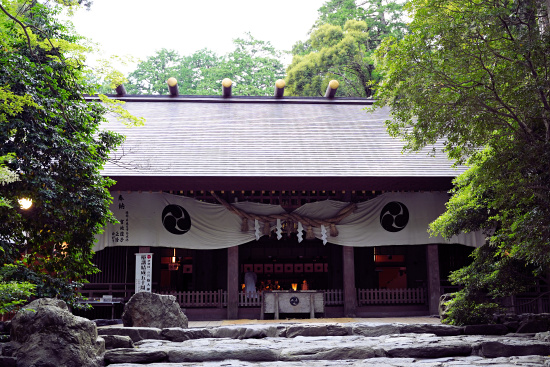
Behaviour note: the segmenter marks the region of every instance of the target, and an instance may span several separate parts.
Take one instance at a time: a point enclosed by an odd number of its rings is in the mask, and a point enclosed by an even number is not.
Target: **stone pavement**
[[[105,364],[114,367],[131,367],[146,366],[165,367],[188,366],[252,366],[256,367],[305,366],[441,367],[534,366],[550,366],[550,345],[548,333],[528,334],[480,335],[481,329],[471,329],[442,325],[434,318],[393,318],[389,319],[327,319],[305,320],[228,320],[212,322],[190,322],[189,329],[171,328],[167,329],[107,327],[98,328],[99,334],[105,338],[108,349],[105,355]],[[114,349],[109,345],[117,335],[124,335],[130,346]],[[497,326],[484,329],[484,333],[505,334]]]
[[[376,318],[328,318],[306,319],[298,319],[262,320],[252,320],[248,319],[230,320],[200,321],[189,321],[189,328],[215,327],[232,325],[255,324],[270,324],[277,323],[281,324],[288,323],[350,323],[354,322],[389,323],[418,324],[440,324],[439,318],[426,316],[421,316],[417,317],[398,317]]]

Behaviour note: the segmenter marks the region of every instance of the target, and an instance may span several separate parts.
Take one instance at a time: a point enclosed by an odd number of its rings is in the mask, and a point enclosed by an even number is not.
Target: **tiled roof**
[[[312,98],[290,99],[233,97],[228,99],[210,97],[194,98],[189,97],[163,98],[130,96],[122,99],[127,102],[125,106],[132,114],[147,119],[144,127],[127,128],[112,118],[106,128],[119,132],[127,136],[126,141],[113,157],[116,164],[108,162],[102,173],[109,176],[181,176],[218,176],[247,177],[251,176],[322,177],[451,177],[461,172],[451,168],[451,163],[442,152],[436,157],[427,156],[428,149],[420,153],[402,154],[402,141],[388,137],[384,123],[389,117],[388,108],[370,112],[363,111],[373,101],[361,100]]]

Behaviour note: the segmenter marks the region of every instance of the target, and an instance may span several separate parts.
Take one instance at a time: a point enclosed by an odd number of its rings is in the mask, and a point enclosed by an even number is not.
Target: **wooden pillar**
[[[357,300],[355,284],[354,250],[353,247],[347,246],[342,246],[343,256],[343,282],[344,304],[344,317],[355,317],[357,304]]]
[[[429,315],[439,315],[440,282],[440,271],[439,267],[438,244],[431,244],[426,246],[427,265],[428,289],[428,297]]]
[[[228,251],[227,262],[228,260],[227,273],[227,319],[238,319],[239,283],[239,279],[238,264],[239,260],[238,251],[238,246],[234,246],[227,249]]]

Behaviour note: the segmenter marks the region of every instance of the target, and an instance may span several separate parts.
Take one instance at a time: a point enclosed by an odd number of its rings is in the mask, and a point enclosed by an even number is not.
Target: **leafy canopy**
[[[293,57],[292,63],[287,68],[287,94],[302,96],[319,96],[324,94],[330,80],[335,79],[340,82],[338,94],[344,96],[371,97],[373,93],[372,84],[380,80],[380,76],[374,67],[373,53],[382,40],[392,35],[399,38],[404,34],[406,27],[402,20],[402,6],[394,1],[386,1],[376,0],[364,1],[359,4],[352,0],[330,0],[319,9],[319,17],[314,26],[309,39],[295,44],[292,51]]]
[[[377,92],[377,106],[390,106],[393,120],[385,121],[390,135],[404,139],[406,150],[417,150],[443,140],[448,156],[460,163],[467,163],[471,168],[454,180],[455,187],[446,212],[430,225],[431,232],[449,238],[456,233],[483,230],[487,235],[487,248],[474,252],[474,262],[468,269],[453,274],[453,280],[466,287],[459,298],[466,304],[485,292],[494,297],[521,291],[522,287],[512,279],[514,272],[510,271],[510,265],[527,269],[537,275],[550,267],[550,58],[550,33],[548,7],[542,0],[498,1],[472,0],[412,0],[407,6],[414,20],[410,25],[411,32],[401,40],[390,38],[384,41],[377,52],[378,66],[384,75]]]
[[[112,199],[107,188],[113,183],[110,179],[102,177],[99,172],[109,156],[109,152],[123,142],[123,136],[101,129],[100,124],[108,110],[100,104],[86,102],[82,95],[94,93],[94,88],[85,82],[84,73],[82,38],[74,34],[67,25],[59,23],[55,17],[61,6],[36,2],[1,1],[0,8],[0,155],[3,159],[3,175],[8,175],[0,187],[0,196],[8,205],[0,206],[0,261],[3,265],[0,298],[5,299],[19,283],[22,297],[32,291],[38,296],[60,296],[73,304],[76,299],[75,284],[97,270],[91,262],[95,234],[101,232],[106,222],[115,220],[108,208]],[[21,197],[31,199],[33,206],[25,211],[16,204]],[[33,283],[36,287],[28,285],[25,281]]]
[[[132,94],[164,94],[168,93],[167,78],[174,77],[178,80],[179,93],[185,95],[219,95],[221,91],[221,81],[225,78],[230,78],[234,81],[233,93],[237,95],[271,95],[276,80],[283,77],[284,71],[283,66],[280,60],[281,54],[268,42],[258,40],[248,33],[245,38],[238,38],[233,41],[235,49],[227,55],[219,56],[207,49],[200,50],[189,56],[180,56],[176,51],[163,49],[139,64],[136,69],[128,75],[129,84],[126,85],[127,93]]]

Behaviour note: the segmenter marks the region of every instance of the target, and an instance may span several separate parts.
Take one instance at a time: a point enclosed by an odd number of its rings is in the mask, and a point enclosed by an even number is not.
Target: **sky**
[[[308,33],[317,17],[317,10],[328,0],[202,0],[94,0],[89,11],[82,9],[71,19],[78,33],[100,44],[105,56],[112,55],[124,56],[128,55],[143,59],[154,54],[156,50],[164,48],[176,50],[181,55],[189,55],[203,48],[207,48],[222,56],[233,49],[232,39],[244,36],[246,32],[250,32],[254,38],[269,42],[279,50],[290,50],[295,42],[308,39]],[[287,57],[282,63],[288,64],[291,60]],[[121,69],[127,69],[132,70],[132,65]],[[90,61],[94,63],[95,55]]]

